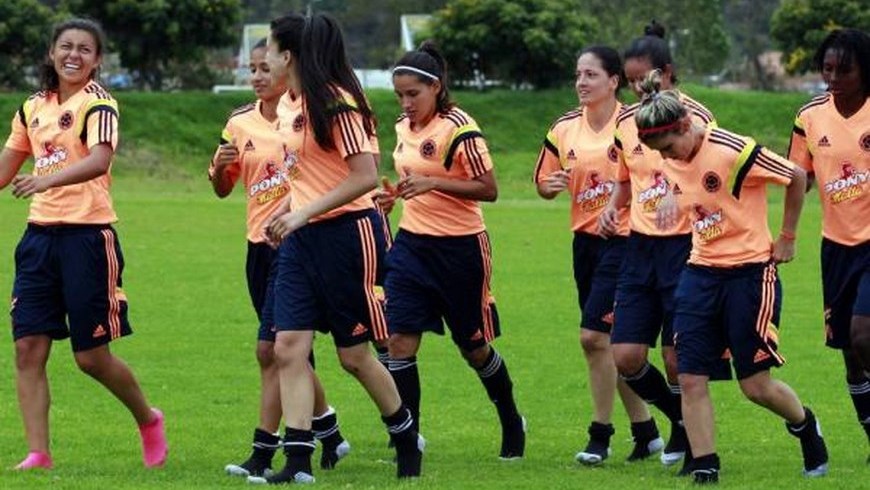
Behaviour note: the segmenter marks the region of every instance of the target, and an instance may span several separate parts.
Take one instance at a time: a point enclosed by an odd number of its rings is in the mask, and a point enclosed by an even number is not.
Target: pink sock
[[[139,426],[140,435],[142,440],[143,458],[145,466],[149,468],[162,466],[165,462],[168,451],[168,447],[165,435],[164,416],[162,412],[156,408],[151,409],[155,416],[154,420],[146,424]]]

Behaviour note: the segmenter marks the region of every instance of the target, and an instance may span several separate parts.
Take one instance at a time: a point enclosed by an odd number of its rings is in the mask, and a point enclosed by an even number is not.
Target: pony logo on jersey
[[[68,156],[67,150],[62,147],[56,147],[49,142],[43,144],[44,153],[40,157],[36,158],[34,165],[34,173],[38,176],[49,175],[57,172],[63,169]]]
[[[612,181],[603,181],[597,172],[591,172],[587,180],[587,188],[577,193],[575,202],[580,205],[582,211],[587,212],[591,212],[602,208],[607,204],[615,186]]]
[[[709,171],[703,175],[703,184],[704,188],[707,192],[714,193],[718,191],[721,187],[721,179],[714,171]]]
[[[256,198],[258,204],[265,204],[286,194],[289,190],[289,182],[295,176],[298,171],[296,164],[298,160],[298,155],[296,151],[288,152],[285,146],[284,154],[285,152],[284,160],[279,164],[272,160],[268,161],[263,165],[263,169],[253,185],[249,187],[249,198]]]
[[[659,171],[654,171],[652,178],[652,185],[638,194],[638,203],[643,205],[643,212],[655,212],[661,199],[667,194],[670,185],[663,173]]]
[[[303,114],[299,114],[294,120],[292,124],[292,128],[294,132],[301,132],[304,128],[306,122],[305,118]]]
[[[70,110],[66,110],[59,118],[58,121],[58,125],[61,130],[66,130],[72,127],[74,119],[73,114]]]
[[[859,141],[859,144],[862,150],[866,152],[870,152],[870,131],[864,133],[861,137]]]
[[[436,153],[436,146],[435,142],[431,139],[426,139],[420,146],[420,152],[421,156],[427,159],[431,159],[435,157]]]
[[[723,234],[722,225],[724,217],[721,209],[714,211],[710,211],[699,204],[694,204],[693,208],[696,218],[693,223],[693,227],[703,241],[710,241],[719,237]]]
[[[607,155],[610,161],[615,163],[618,162],[618,152],[616,147],[613,143],[608,147],[607,154]]]
[[[864,185],[870,180],[870,170],[859,171],[849,162],[843,162],[841,172],[839,177],[824,184],[824,189],[832,203],[836,204],[850,200],[862,194]]]

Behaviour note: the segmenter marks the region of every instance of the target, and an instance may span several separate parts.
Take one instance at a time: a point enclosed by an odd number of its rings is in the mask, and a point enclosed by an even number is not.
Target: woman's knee
[[[647,363],[647,350],[644,345],[632,344],[615,344],[613,347],[613,354],[615,363],[620,374],[624,376],[632,376],[638,374],[644,367]]]
[[[588,353],[607,350],[610,345],[610,335],[606,333],[587,329],[581,329],[580,338],[581,348]]]
[[[38,369],[44,369],[47,361],[51,340],[46,337],[36,336],[27,336],[19,339],[15,341],[16,367],[19,371]]]

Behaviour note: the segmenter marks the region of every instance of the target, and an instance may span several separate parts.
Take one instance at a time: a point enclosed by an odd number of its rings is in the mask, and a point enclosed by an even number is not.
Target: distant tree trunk
[[[755,54],[750,56],[754,73],[754,87],[761,90],[767,91],[772,89],[770,77],[761,62],[760,54]]]

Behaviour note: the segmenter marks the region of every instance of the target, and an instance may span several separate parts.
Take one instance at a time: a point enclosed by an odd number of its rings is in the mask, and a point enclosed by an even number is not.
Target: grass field
[[[171,450],[167,467],[156,472],[142,470],[135,426],[131,418],[107,392],[76,370],[67,342],[57,344],[49,366],[53,400],[52,437],[56,469],[49,473],[20,474],[7,470],[26,454],[14,388],[13,348],[8,336],[0,359],[0,488],[185,488],[240,487],[246,483],[223,475],[222,467],[247,455],[252,426],[256,423],[257,373],[253,355],[256,325],[244,283],[244,202],[237,194],[222,203],[211,195],[202,173],[227,109],[243,101],[243,97],[167,96],[185,108],[168,115],[151,94],[129,94],[120,98],[131,128],[124,133],[126,147],[118,163],[114,194],[127,266],[124,277],[135,335],[113,344],[113,349],[133,367],[150,399],[166,413]],[[428,440],[423,479],[397,485],[383,428],[374,408],[356,383],[340,372],[329,337],[318,337],[319,372],[354,452],[332,472],[315,472],[321,488],[668,488],[690,486],[656,461],[634,464],[622,463],[632,447],[625,413],[617,406],[613,457],[601,468],[578,467],[572,457],[585,443],[591,408],[584,363],[577,340],[577,308],[571,268],[568,201],[545,202],[536,198],[528,180],[541,136],[553,118],[573,104],[569,92],[542,93],[538,104],[531,94],[497,92],[481,96],[459,95],[490,136],[502,189],[500,201],[484,208],[494,247],[494,286],[505,335],[496,343],[511,368],[518,405],[529,421],[527,458],[509,464],[497,460],[500,434],[495,413],[480,384],[445,337],[426,336],[420,356],[423,391],[423,430]],[[775,374],[790,383],[819,416],[831,451],[831,474],[818,482],[802,479],[799,447],[777,418],[743,400],[735,383],[714,385],[719,452],[723,461],[723,488],[868,488],[867,442],[848,400],[839,354],[823,347],[818,251],[820,210],[814,194],[808,200],[800,227],[798,259],[781,269],[785,292],[781,345],[790,363]],[[723,126],[756,135],[759,140],[783,151],[794,111],[806,97],[799,95],[722,94],[697,88],[697,99],[708,102]],[[0,207],[0,297],[8,297],[13,271],[12,252],[25,224],[27,204],[2,191]],[[780,193],[771,193],[771,228],[776,229],[781,211]],[[395,107],[388,93],[376,93],[371,99],[386,111]],[[17,100],[1,97],[0,114],[11,114]],[[393,148],[384,124],[382,148]],[[753,108],[743,120],[734,106]],[[661,430],[669,431],[663,416],[657,416]],[[507,108],[501,113],[491,108],[498,103]]]

